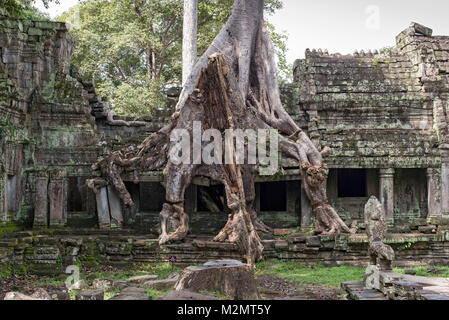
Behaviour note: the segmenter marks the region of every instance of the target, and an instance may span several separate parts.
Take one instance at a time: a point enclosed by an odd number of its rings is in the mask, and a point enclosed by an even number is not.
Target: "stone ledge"
[[[76,230],[57,229],[51,230],[15,232],[0,240],[0,265],[7,266],[13,262],[17,265],[29,265],[30,272],[59,272],[66,266],[78,261],[87,266],[102,264],[126,264],[136,262],[168,262],[171,256],[176,256],[178,265],[204,262],[216,259],[228,259],[245,260],[234,244],[213,242],[209,236],[190,236],[183,242],[159,246],[158,240],[144,235],[133,235],[132,230]],[[265,259],[281,259],[299,262],[308,265],[320,263],[326,266],[350,265],[364,267],[368,264],[368,244],[364,235],[345,235],[336,237],[293,235],[286,238],[278,238],[270,240],[263,240]],[[449,241],[438,235],[403,234],[390,236],[390,244],[395,248],[397,259],[394,266],[441,264],[449,264]]]

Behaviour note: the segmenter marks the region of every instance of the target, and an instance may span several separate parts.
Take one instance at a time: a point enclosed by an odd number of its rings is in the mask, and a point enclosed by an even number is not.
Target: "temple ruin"
[[[348,225],[355,223],[362,232],[365,228],[363,212],[365,204],[372,195],[379,198],[385,210],[389,231],[396,234],[397,243],[426,242],[422,259],[430,259],[427,249],[434,248],[439,254],[436,261],[449,261],[447,246],[449,239],[449,140],[448,130],[449,64],[449,36],[434,36],[430,28],[414,23],[396,37],[396,46],[373,52],[358,51],[351,55],[330,54],[325,50],[308,50],[304,59],[294,62],[294,83],[282,86],[283,101],[288,112],[319,148],[330,147],[332,152],[325,160],[329,167],[328,192],[329,201]],[[123,230],[126,235],[152,235],[155,239],[159,233],[159,216],[165,197],[162,172],[140,172],[137,177],[130,173],[125,180],[136,206],[126,210],[112,189],[106,186],[97,195],[88,189],[85,182],[94,175],[91,167],[104,152],[138,144],[151,133],[161,128],[173,111],[179,92],[175,87],[167,90],[167,107],[163,110],[157,110],[152,117],[136,122],[111,114],[108,104],[97,95],[94,84],[78,75],[70,60],[74,44],[68,32],[69,26],[64,23],[12,19],[2,15],[0,24],[0,235],[11,231],[34,230],[68,230],[75,235],[80,230]],[[283,174],[270,177],[257,177],[255,206],[261,220],[274,229],[299,229],[305,232],[312,230],[314,220],[310,204],[301,185],[301,175],[298,163],[283,161]],[[197,178],[187,191],[185,207],[190,216],[192,235],[214,235],[226,224],[228,210],[223,188],[207,179]],[[347,236],[344,245],[337,239],[313,237],[289,241],[268,239],[265,245],[267,255],[289,258],[319,259],[327,255],[329,250],[357,252],[361,235]],[[365,254],[353,253],[348,259],[355,264]],[[329,255],[327,261],[339,260]]]

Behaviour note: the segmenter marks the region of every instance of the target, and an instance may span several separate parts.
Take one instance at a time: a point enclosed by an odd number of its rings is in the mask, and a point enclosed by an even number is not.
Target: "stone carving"
[[[364,283],[366,288],[380,290],[381,285],[380,280],[380,275],[381,271],[388,271],[392,270],[392,262],[395,256],[393,249],[389,245],[383,244],[387,233],[387,226],[383,207],[376,197],[372,196],[365,206],[365,216],[366,232],[368,237],[369,245],[368,253],[370,260],[370,264],[366,270],[364,277]]]
[[[378,265],[383,270],[391,270],[391,265],[395,255],[393,250],[389,245],[383,244],[387,233],[387,226],[384,212],[382,204],[378,201],[376,197],[372,196],[367,203],[365,207],[365,214],[366,232],[368,236],[370,263],[372,265]]]

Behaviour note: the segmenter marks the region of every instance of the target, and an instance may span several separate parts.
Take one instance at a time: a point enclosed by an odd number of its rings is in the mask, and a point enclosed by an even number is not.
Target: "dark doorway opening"
[[[216,212],[216,213],[225,211],[225,202],[226,200],[224,186],[222,185],[217,185],[215,186],[206,187],[204,186],[198,186],[197,193],[197,212]]]
[[[88,189],[86,185],[86,178],[78,177],[69,177],[68,180],[68,189],[67,212],[87,212],[87,197]]]
[[[363,197],[367,197],[367,174],[366,169],[338,169],[338,198]]]
[[[286,181],[280,181],[278,182],[268,182],[260,184],[260,208],[261,212],[287,212],[287,204]]]
[[[166,192],[164,187],[159,183],[140,183],[140,211],[145,212],[161,212],[165,201]]]

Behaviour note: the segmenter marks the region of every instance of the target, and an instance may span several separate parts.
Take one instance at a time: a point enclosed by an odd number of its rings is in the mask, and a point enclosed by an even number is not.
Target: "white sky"
[[[268,19],[275,25],[278,31],[285,31],[289,35],[288,46],[289,51],[287,58],[290,63],[299,58],[304,58],[305,48],[328,49],[330,53],[339,52],[343,54],[353,53],[355,49],[379,49],[386,46],[394,45],[396,35],[409,26],[412,21],[423,24],[433,29],[435,35],[449,35],[449,0],[429,0],[425,1],[419,0],[283,0],[284,8]],[[60,0],[60,5],[52,4],[48,11],[38,2],[38,6],[42,11],[48,12],[53,19],[79,2],[78,0]]]

